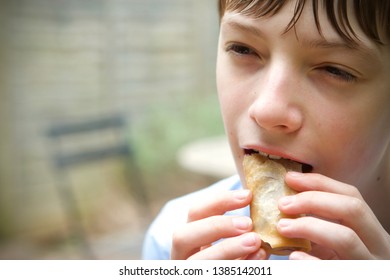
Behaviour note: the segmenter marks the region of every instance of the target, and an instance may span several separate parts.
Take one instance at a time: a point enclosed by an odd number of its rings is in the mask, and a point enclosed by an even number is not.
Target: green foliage
[[[135,125],[132,135],[136,148],[136,153],[139,159],[142,169],[146,170],[155,174],[170,168],[175,168],[177,151],[182,145],[195,139],[223,134],[224,131],[220,113],[218,101],[216,95],[211,95],[204,97],[183,98],[172,103],[172,100],[167,100],[166,104],[159,104],[151,108],[147,117]]]

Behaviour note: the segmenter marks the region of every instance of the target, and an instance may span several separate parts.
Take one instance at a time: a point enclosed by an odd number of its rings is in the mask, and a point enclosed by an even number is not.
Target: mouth
[[[297,161],[289,158],[285,158],[281,156],[270,154],[268,154],[264,152],[252,149],[244,149],[244,154],[247,155],[255,154],[259,154],[272,160],[281,160],[279,159],[289,160],[295,162],[296,162],[302,165],[302,173],[308,173],[312,172],[313,168],[313,166],[309,164]]]

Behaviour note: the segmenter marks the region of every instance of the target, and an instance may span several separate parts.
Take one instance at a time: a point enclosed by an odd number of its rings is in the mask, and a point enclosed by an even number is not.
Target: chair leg
[[[143,217],[150,218],[151,216],[150,201],[149,196],[147,192],[146,185],[143,179],[141,170],[136,163],[134,159],[131,158],[128,162],[129,173],[126,174],[129,176],[128,180],[130,183],[130,191],[135,197],[138,203],[141,213]]]
[[[72,240],[76,240],[78,246],[82,252],[82,257],[85,259],[96,259],[95,255],[88,241],[87,234],[85,228],[82,223],[82,215],[75,196],[70,184],[68,182],[68,178],[61,172],[59,172],[60,183],[58,185],[58,189],[62,206],[66,213],[67,219],[67,223],[70,230],[70,234],[69,238]]]

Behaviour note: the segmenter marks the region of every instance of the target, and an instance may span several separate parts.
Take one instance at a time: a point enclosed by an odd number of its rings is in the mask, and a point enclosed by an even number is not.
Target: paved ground
[[[88,250],[83,249],[82,243],[73,241],[39,244],[30,240],[16,240],[10,241],[4,244],[0,245],[0,259],[66,259],[100,259],[107,260],[136,259],[141,259],[141,249],[145,230],[140,230],[136,232],[132,229],[128,230],[125,229],[121,231],[108,234],[104,236],[95,237],[88,240]]]

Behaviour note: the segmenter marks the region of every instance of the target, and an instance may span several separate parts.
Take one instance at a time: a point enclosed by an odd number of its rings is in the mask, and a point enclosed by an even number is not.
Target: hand
[[[309,173],[302,174],[288,173],[286,177],[286,183],[292,188],[300,192],[296,195],[282,198],[279,202],[279,209],[284,213],[293,215],[306,214],[307,216],[295,219],[282,219],[278,225],[278,232],[287,237],[298,237],[312,240],[313,250],[308,254],[300,252],[294,252],[290,255],[290,259],[390,259],[390,237],[355,187],[331,179],[322,175]]]
[[[251,231],[253,226],[251,219],[247,217],[227,216],[222,216],[225,212],[241,208],[246,206],[250,203],[252,195],[250,191],[245,190],[225,192],[198,203],[189,210],[188,217],[188,223],[174,232],[172,246],[171,255],[172,259],[216,259],[220,260],[225,259],[263,259],[267,256],[264,250],[260,249],[261,241],[259,235]],[[215,244],[212,244],[220,239],[225,239]]]

